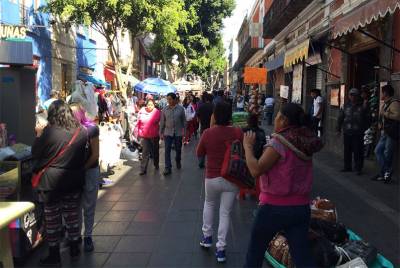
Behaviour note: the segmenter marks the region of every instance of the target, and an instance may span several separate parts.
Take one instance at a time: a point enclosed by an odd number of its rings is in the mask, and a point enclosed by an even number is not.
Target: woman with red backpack
[[[197,148],[197,157],[206,157],[205,194],[205,200],[203,214],[203,227],[202,225],[203,237],[199,245],[205,248],[209,248],[212,246],[213,226],[213,218],[215,206],[220,201],[219,215],[218,238],[216,245],[216,257],[218,262],[226,262],[225,250],[226,246],[226,237],[228,232],[230,221],[230,215],[238,189],[236,185],[227,180],[221,176],[221,171],[224,161],[225,153],[228,145],[235,140],[242,140],[243,135],[241,129],[230,126],[232,114],[232,106],[224,102],[220,102],[216,104],[213,112],[213,116],[215,123],[211,128],[204,130]]]

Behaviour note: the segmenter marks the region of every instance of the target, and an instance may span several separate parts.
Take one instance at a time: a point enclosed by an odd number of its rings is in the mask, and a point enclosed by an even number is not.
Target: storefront
[[[326,89],[328,98],[327,105],[327,119],[324,126],[328,129],[327,147],[331,150],[341,153],[342,148],[337,146],[337,141],[335,138],[336,132],[335,128],[340,107],[346,103],[348,90],[351,88],[355,88],[369,92],[368,101],[370,107],[372,120],[371,127],[374,131],[374,142],[371,147],[375,144],[378,135],[377,130],[377,124],[379,107],[380,87],[386,83],[397,84],[393,79],[394,68],[395,59],[399,53],[399,49],[393,46],[393,39],[397,39],[394,32],[396,26],[394,12],[399,9],[400,5],[399,1],[393,0],[373,0],[366,3],[347,13],[334,19],[331,26],[332,30],[331,40],[328,45],[330,49],[329,54],[328,66],[332,75],[328,75],[328,81]],[[399,94],[399,88],[395,86],[395,90],[397,95]]]

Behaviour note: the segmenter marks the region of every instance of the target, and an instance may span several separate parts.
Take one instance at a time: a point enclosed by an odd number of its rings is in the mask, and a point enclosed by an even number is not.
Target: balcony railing
[[[239,56],[238,61],[237,61],[239,65],[243,65],[259,50],[263,48],[256,46],[255,47],[252,43],[252,37],[248,37],[248,39],[247,40],[239,51]]]
[[[270,8],[266,14],[264,18],[264,23],[263,27],[264,29],[263,33],[265,38],[272,38],[276,36],[280,32],[303,10],[313,1],[311,0],[274,0]]]

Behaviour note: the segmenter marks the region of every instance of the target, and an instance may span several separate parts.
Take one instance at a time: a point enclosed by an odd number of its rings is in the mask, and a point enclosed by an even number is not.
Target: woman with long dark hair
[[[225,249],[227,245],[226,238],[229,230],[230,218],[230,213],[232,209],[238,189],[236,185],[227,180],[221,176],[221,171],[224,160],[225,152],[228,144],[237,139],[241,140],[243,136],[241,129],[230,126],[232,115],[232,106],[225,102],[218,102],[215,107],[213,113],[215,124],[214,126],[205,130],[202,135],[199,142],[196,153],[198,157],[206,157],[205,192],[205,198],[203,214],[203,227],[202,225],[203,237],[199,245],[205,248],[210,248],[212,245],[212,237],[214,233],[214,227],[213,229],[214,220],[213,218],[216,205],[220,203],[219,214],[218,234],[216,246],[216,260],[221,263],[226,261]]]
[[[85,129],[81,127],[79,123],[75,118],[69,106],[61,100],[57,100],[52,103],[48,110],[48,124],[43,131],[38,131],[32,149],[33,158],[36,162],[33,168],[34,173],[44,172],[36,188],[40,199],[44,204],[44,211],[46,239],[49,246],[49,256],[40,260],[40,265],[45,266],[57,266],[61,265],[59,241],[62,227],[62,216],[64,219],[70,241],[70,254],[72,258],[79,256],[78,240],[80,235],[78,226],[79,220],[78,215],[80,207],[80,202],[81,194],[85,178],[85,155],[87,139],[87,133]]]
[[[259,198],[261,204],[254,221],[246,261],[245,267],[262,267],[265,252],[269,243],[278,231],[284,231],[290,247],[290,252],[296,267],[314,267],[308,244],[308,235],[310,216],[310,197],[313,179],[312,170],[312,155],[323,147],[321,141],[305,124],[305,117],[303,109],[297,104],[290,103],[282,106],[275,120],[275,131],[270,142],[259,159],[254,156],[254,145],[256,141],[256,135],[253,131],[245,133],[244,140],[244,145],[247,165],[254,178],[260,176],[261,192]]]
[[[97,200],[100,173],[99,164],[99,129],[97,125],[87,117],[85,109],[79,103],[72,103],[70,106],[77,121],[87,130],[89,143],[85,166],[85,183],[83,189],[82,198],[83,220],[85,228],[84,229],[84,251],[89,252],[94,251],[94,247],[92,238],[92,234],[94,223],[95,211]],[[80,213],[80,227],[82,227],[82,213]]]

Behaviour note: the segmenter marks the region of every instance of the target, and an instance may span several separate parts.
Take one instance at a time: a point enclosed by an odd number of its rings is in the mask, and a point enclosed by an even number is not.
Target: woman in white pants
[[[227,144],[237,139],[242,139],[243,135],[241,129],[230,126],[232,114],[232,108],[230,104],[223,102],[217,104],[214,109],[213,116],[215,124],[210,128],[204,131],[201,137],[197,150],[197,157],[206,157],[205,200],[203,214],[203,227],[202,225],[203,237],[199,245],[205,248],[209,248],[212,246],[213,226],[213,218],[215,206],[220,201],[219,215],[218,238],[216,245],[216,257],[218,262],[225,262],[226,258],[225,249],[227,244],[226,239],[229,228],[230,220],[230,214],[239,188],[234,184],[221,177],[221,171]]]

